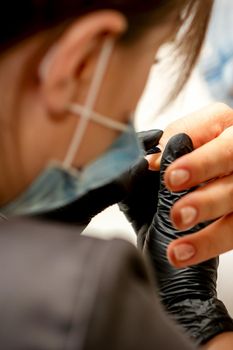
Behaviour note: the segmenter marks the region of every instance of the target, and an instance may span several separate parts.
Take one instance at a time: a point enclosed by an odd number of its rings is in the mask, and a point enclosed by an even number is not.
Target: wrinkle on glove
[[[199,344],[203,344],[216,335],[225,331],[233,331],[233,323],[223,303],[217,299],[216,289],[218,257],[195,266],[188,267],[181,269],[177,269],[171,266],[167,259],[166,252],[170,242],[182,236],[196,232],[205,227],[207,223],[198,224],[192,229],[185,231],[176,230],[173,226],[170,217],[170,211],[175,202],[194,189],[172,193],[164,186],[164,174],[168,166],[176,159],[192,151],[193,147],[191,139],[186,134],[180,134],[171,138],[166,147],[163,154],[161,164],[161,175],[160,187],[158,197],[157,212],[149,229],[144,244],[144,250],[149,256],[152,261],[159,287],[159,293],[163,303],[168,311],[188,332]]]

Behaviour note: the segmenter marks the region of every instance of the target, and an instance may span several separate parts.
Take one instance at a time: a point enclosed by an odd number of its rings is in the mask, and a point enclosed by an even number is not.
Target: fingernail
[[[192,245],[184,243],[179,245],[178,245],[173,248],[173,252],[174,256],[177,261],[186,261],[193,257],[194,256],[196,252],[195,248]]]
[[[195,208],[191,207],[187,206],[189,207],[185,207],[180,210],[181,221],[182,225],[187,226],[193,223],[197,216],[197,210]]]
[[[178,170],[174,170],[170,173],[169,180],[170,184],[174,186],[177,186],[181,185],[186,182],[190,178],[190,174],[187,170],[179,169]]]

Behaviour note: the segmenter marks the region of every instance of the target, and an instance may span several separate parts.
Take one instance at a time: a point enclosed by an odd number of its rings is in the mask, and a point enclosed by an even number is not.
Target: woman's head
[[[109,1],[98,0],[83,1],[79,0],[35,1],[26,0],[14,5],[14,12],[9,4],[5,6],[5,11],[1,11],[3,17],[1,22],[4,27],[1,31],[0,42],[2,53],[0,60],[0,96],[2,108],[0,114],[1,136],[0,166],[3,171],[0,177],[0,203],[2,204],[11,200],[27,187],[46,165],[50,159],[63,160],[65,156],[78,120],[77,116],[70,113],[68,107],[72,102],[84,105],[102,48],[107,38],[111,38],[115,43],[108,67],[95,104],[95,111],[126,124],[130,114],[135,108],[143,89],[157,50],[165,42],[173,38],[183,21],[190,20],[182,36],[187,32],[192,43],[188,57],[188,63],[185,78],[194,62],[202,40],[211,4],[210,0],[175,0],[159,1],[115,0]],[[117,132],[90,121],[73,166],[81,167],[95,158],[107,148],[117,136]],[[180,50],[187,42],[181,39]],[[185,82],[181,78],[180,87]]]

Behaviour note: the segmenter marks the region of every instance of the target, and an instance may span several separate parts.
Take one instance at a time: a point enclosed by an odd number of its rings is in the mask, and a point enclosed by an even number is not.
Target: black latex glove
[[[137,235],[137,245],[141,249],[147,232],[150,226],[157,208],[158,194],[160,183],[160,173],[156,171],[152,171],[148,169],[148,162],[144,159],[144,164],[140,171],[136,171],[132,168],[134,181],[131,181],[131,185],[128,189],[127,194],[121,202],[119,202],[119,208],[125,215],[128,221],[132,224],[133,228]],[[161,151],[156,147],[162,135],[162,131],[157,143],[153,143],[153,138],[148,136],[148,132],[139,133],[139,138],[143,141],[146,155],[155,154]]]
[[[159,292],[163,303],[168,311],[189,333],[199,344],[203,344],[216,335],[225,331],[233,331],[233,323],[223,303],[217,299],[216,290],[218,259],[213,259],[198,265],[189,267],[182,269],[175,269],[169,263],[166,256],[166,252],[168,244],[175,239],[181,236],[193,233],[203,228],[206,224],[200,224],[193,228],[185,232],[177,231],[173,226],[170,219],[170,211],[175,202],[187,193],[193,190],[186,191],[175,193],[171,193],[164,185],[163,179],[166,168],[176,159],[183,155],[192,151],[193,147],[191,139],[186,134],[180,134],[173,137],[168,143],[163,154],[161,164],[161,183],[157,208],[157,212],[148,231],[144,245],[144,251],[151,259],[159,286]]]
[[[90,191],[85,195],[70,204],[55,210],[36,216],[47,220],[52,220],[69,223],[88,224],[92,218],[106,208],[123,200],[130,193],[133,198],[138,198],[138,193],[140,196],[140,184],[145,182],[144,178],[148,173],[148,163],[146,159],[142,158],[139,162],[114,181],[100,188]],[[145,150],[145,154],[150,154],[158,152],[157,146],[161,137],[162,137],[163,131],[155,129],[138,133],[138,136]],[[140,207],[137,207],[136,213],[141,211]],[[157,180],[159,181],[159,176]]]

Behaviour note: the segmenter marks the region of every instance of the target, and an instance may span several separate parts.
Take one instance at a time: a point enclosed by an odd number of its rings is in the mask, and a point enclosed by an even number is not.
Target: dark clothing
[[[0,223],[0,267],[1,271],[0,298],[0,307],[2,320],[0,330],[0,348],[6,350],[45,350],[49,349],[58,350],[97,349],[128,350],[143,349],[194,350],[195,348],[182,334],[182,330],[170,320],[161,306],[156,293],[156,288],[152,279],[149,265],[134,246],[121,240],[115,240],[105,241],[80,235],[84,227],[58,225],[37,220],[16,220]]]

